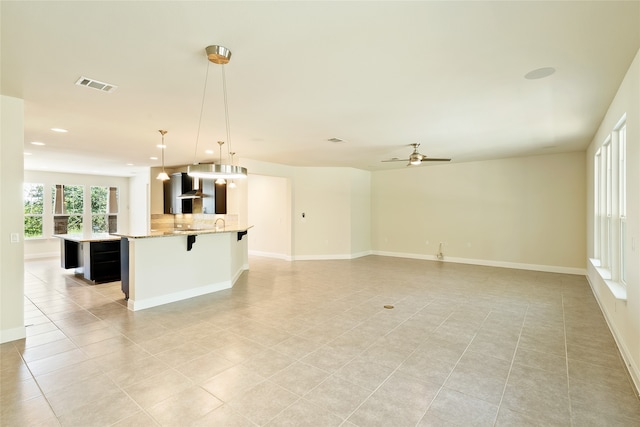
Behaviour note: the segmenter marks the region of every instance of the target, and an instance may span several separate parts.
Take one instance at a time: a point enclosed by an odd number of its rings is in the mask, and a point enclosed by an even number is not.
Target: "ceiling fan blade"
[[[451,161],[451,159],[449,158],[424,158],[420,161],[424,162],[427,161]]]
[[[398,159],[394,158],[394,159],[383,160],[380,162],[394,162],[405,161],[409,161],[409,159]]]

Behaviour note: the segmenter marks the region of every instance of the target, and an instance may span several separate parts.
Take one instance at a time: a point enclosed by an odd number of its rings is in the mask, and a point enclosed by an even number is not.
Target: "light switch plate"
[[[19,234],[17,233],[11,233],[10,237],[11,243],[19,243]]]

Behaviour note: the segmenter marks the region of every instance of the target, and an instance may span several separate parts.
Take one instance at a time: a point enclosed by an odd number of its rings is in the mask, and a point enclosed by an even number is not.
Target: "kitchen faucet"
[[[221,220],[223,224],[222,229],[224,230],[226,226],[226,223],[224,218],[217,218],[215,221],[214,226],[217,231],[218,227],[218,221],[220,221]]]

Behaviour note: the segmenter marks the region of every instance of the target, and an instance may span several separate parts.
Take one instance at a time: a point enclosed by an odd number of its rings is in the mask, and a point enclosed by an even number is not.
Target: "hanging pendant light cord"
[[[197,131],[196,141],[193,162],[193,164],[197,164],[196,160],[197,158],[197,153],[199,140],[199,136],[200,132],[204,106],[206,93],[207,84],[209,72],[209,66],[210,62],[208,60],[206,70],[204,86],[202,99],[201,104],[201,109],[200,114]]]
[[[225,71],[225,66],[223,63],[222,68],[222,74],[223,92],[225,112],[225,123],[226,127],[227,145],[227,152],[228,158],[230,151],[231,147],[230,134],[230,126],[228,110],[227,91]]]
[[[168,132],[164,130],[160,130],[159,132],[161,133],[162,137],[162,147],[161,152],[162,160],[161,158],[162,164],[162,172],[165,173],[165,159],[164,161],[165,155],[164,157],[166,146],[164,140],[164,135]]]

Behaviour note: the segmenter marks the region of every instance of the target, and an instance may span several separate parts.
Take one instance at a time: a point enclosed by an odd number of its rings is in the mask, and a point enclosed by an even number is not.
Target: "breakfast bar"
[[[146,235],[130,235],[120,234],[122,277],[122,289],[128,302],[129,310],[136,311],[231,288],[243,272],[248,269],[248,249],[246,236],[249,226],[234,226],[221,229],[214,229],[154,232]]]

